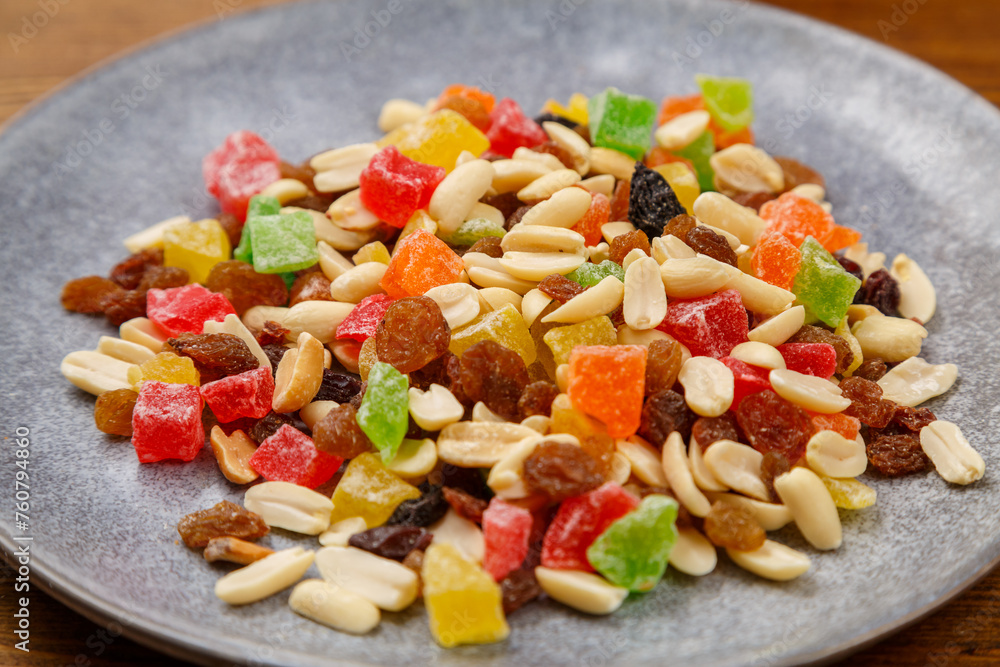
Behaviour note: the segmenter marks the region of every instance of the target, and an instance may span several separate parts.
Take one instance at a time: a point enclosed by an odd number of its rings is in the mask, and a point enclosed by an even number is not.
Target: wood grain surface
[[[79,72],[140,43],[196,21],[217,19],[276,2],[265,0],[170,0],[166,2],[139,2],[135,0],[0,0],[0,122]],[[824,20],[912,54],[960,80],[995,104],[1000,105],[1000,2],[993,0],[775,0],[770,3]],[[16,609],[15,572],[0,565],[0,665],[27,666],[173,665],[179,662],[120,636],[120,628],[97,626],[46,595],[40,582],[30,582],[31,653],[15,650],[13,614]],[[1000,665],[1000,571],[994,571],[969,591],[924,620],[890,638],[843,661],[842,665],[961,667]]]

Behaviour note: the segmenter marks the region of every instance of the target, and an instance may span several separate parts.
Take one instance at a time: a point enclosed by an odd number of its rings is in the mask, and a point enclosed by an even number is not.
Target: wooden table
[[[5,43],[0,46],[0,122],[76,73],[138,43],[190,23],[226,13],[272,4],[275,0],[171,0],[167,2],[137,2],[133,0],[1,0],[0,23]],[[932,1],[922,0],[771,0],[774,4],[834,23],[921,58],[965,83],[995,104],[1000,105],[1000,37],[996,32],[1000,6],[997,0]],[[841,664],[971,667],[1000,664],[1000,571],[995,571],[966,593],[925,620]],[[31,599],[31,655],[14,649],[11,631],[15,600],[12,572],[0,566],[0,664],[15,666],[177,665],[177,661],[154,652],[91,623],[35,589]],[[12,40],[11,33],[25,38]]]

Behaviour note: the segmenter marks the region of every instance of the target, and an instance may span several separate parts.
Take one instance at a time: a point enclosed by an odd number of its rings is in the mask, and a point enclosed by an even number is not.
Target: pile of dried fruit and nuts
[[[97,397],[94,420],[103,432],[131,438],[140,462],[195,458],[205,444],[204,418],[221,472],[234,484],[248,485],[243,508],[226,501],[183,518],[177,528],[189,548],[205,547],[205,559],[245,565],[219,579],[215,594],[229,604],[251,603],[296,584],[288,600],[294,611],[339,630],[364,633],[379,624],[381,610],[399,611],[423,596],[434,638],[444,646],[501,640],[509,634],[505,615],[542,593],[589,614],[610,614],[633,591],[649,591],[669,565],[691,576],[712,572],[720,546],[738,566],[771,580],[790,580],[809,570],[810,557],[765,536],[793,522],[816,550],[836,549],[842,541],[839,510],[873,505],[876,491],[855,479],[869,468],[889,478],[935,468],[946,481],[965,485],[982,477],[985,464],[956,427],[917,405],[948,390],[957,378],[955,365],[931,365],[917,356],[935,308],[935,291],[918,264],[900,254],[886,270],[882,253],[869,253],[858,232],[833,222],[821,175],[793,159],[773,157],[753,145],[751,91],[745,80],[698,77],[701,94],[653,102],[612,89],[547,107],[534,121],[512,100],[456,84],[425,106],[394,99],[381,109],[382,140],[322,152],[299,166],[286,164],[260,136],[238,131],[203,161],[204,177],[223,210],[215,220],[167,220],[125,240],[132,255],[105,277],[92,276],[68,282],[61,297],[67,310],[104,314],[121,332],[63,360],[63,375]],[[319,537],[320,549],[271,550],[251,543],[273,527]],[[298,582],[314,562],[322,578]]]

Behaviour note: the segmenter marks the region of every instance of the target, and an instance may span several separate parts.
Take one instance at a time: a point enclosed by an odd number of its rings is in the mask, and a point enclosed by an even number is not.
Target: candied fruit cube
[[[255,133],[243,130],[230,134],[221,145],[206,156],[201,164],[207,191],[218,199],[224,213],[230,213],[242,220],[245,216],[249,199],[265,187],[281,178],[280,159],[276,151],[265,140]]]
[[[442,109],[419,120],[394,130],[377,143],[380,148],[390,145],[395,145],[404,156],[425,164],[441,167],[449,172],[454,169],[457,158],[464,151],[468,151],[478,158],[490,145],[489,139],[462,115],[449,109]]]
[[[502,238],[505,234],[504,227],[493,221],[482,218],[475,218],[462,223],[457,230],[443,239],[452,246],[471,246],[483,237],[493,237]]]
[[[164,266],[181,268],[187,270],[191,281],[198,283],[205,283],[212,268],[218,263],[229,259],[231,248],[228,236],[217,220],[208,219],[186,225],[177,225],[164,231]]]
[[[456,547],[448,543],[435,543],[425,551],[421,572],[424,602],[428,612],[431,634],[441,646],[448,648],[463,644],[491,643],[501,641],[509,635],[509,627],[504,616],[500,586],[478,565],[465,559]]]
[[[760,208],[759,216],[768,223],[767,229],[781,233],[796,247],[800,247],[807,236],[811,236],[819,240],[825,239],[832,231],[835,225],[833,217],[816,202],[788,191],[776,199],[764,203]]]
[[[320,260],[316,245],[315,229],[311,215],[305,211],[297,211],[293,213],[250,217],[246,226],[250,231],[254,270],[260,273],[284,273],[298,271],[314,265]]]
[[[639,499],[613,482],[607,482],[595,490],[563,501],[544,536],[541,558],[542,565],[555,569],[571,569],[593,572],[593,567],[587,557],[587,550],[596,539],[614,522],[639,506]]]
[[[653,494],[645,497],[636,509],[612,523],[587,549],[587,556],[591,565],[612,583],[630,590],[643,592],[651,590],[662,577],[678,535],[675,523],[679,507],[677,501],[665,495]]]
[[[572,229],[584,236],[585,244],[589,247],[595,246],[601,243],[603,239],[602,228],[610,219],[610,199],[602,193],[592,193],[592,199],[591,204],[584,216],[576,223]]]
[[[405,482],[389,470],[383,465],[379,456],[374,453],[364,453],[351,460],[333,495],[334,510],[331,519],[332,524],[344,519],[355,517],[362,517],[369,528],[381,525],[392,515],[398,505],[406,500],[419,498],[421,494],[417,488]]]
[[[728,356],[733,347],[748,340],[749,322],[739,291],[729,289],[708,296],[683,300],[679,299],[670,301],[665,318],[658,328],[688,347],[692,355],[719,358]]]
[[[617,332],[611,320],[606,316],[599,316],[577,324],[555,327],[544,334],[543,339],[545,344],[551,349],[556,365],[569,363],[571,351],[577,346],[612,346],[617,344]]]
[[[495,103],[495,99],[494,95],[487,91],[483,91],[477,87],[460,84],[452,84],[445,88],[439,97],[439,103],[450,97],[461,97],[469,100],[473,100],[481,104],[487,113],[493,110]]]
[[[335,336],[339,339],[349,338],[362,343],[375,334],[379,323],[392,303],[396,299],[384,294],[378,294],[363,298],[341,323],[337,328]]]
[[[482,517],[482,524],[485,547],[483,563],[484,569],[491,574],[496,581],[501,581],[511,572],[519,568],[528,554],[529,546],[529,539],[533,523],[532,515],[528,510],[508,503],[498,497],[494,497],[490,502]]]
[[[183,357],[171,352],[162,352],[140,365],[130,367],[127,372],[127,378],[134,391],[139,391],[143,383],[149,381],[154,381],[172,384],[186,384],[198,387],[200,383],[200,375],[191,357]]]
[[[408,378],[388,363],[376,362],[369,371],[367,381],[368,385],[356,417],[358,424],[381,454],[382,462],[387,465],[392,462],[407,432],[409,423],[408,402]]]
[[[708,76],[699,74],[694,78],[702,91],[703,102],[713,120],[726,132],[736,132],[750,125],[754,119],[752,85],[747,79]]]
[[[614,438],[626,438],[634,434],[639,428],[643,401],[647,350],[642,345],[576,346],[570,353],[568,395],[576,407],[606,425],[609,435]]]
[[[283,481],[311,488],[315,488],[330,479],[337,471],[344,459],[319,450],[315,446],[311,438],[289,424],[283,424],[275,433],[262,441],[249,460],[250,467],[268,481]]]
[[[690,162],[695,170],[699,186],[702,192],[714,191],[714,170],[710,163],[710,159],[716,150],[714,137],[711,130],[707,130],[687,146],[674,152],[676,155]]]
[[[594,146],[611,148],[630,156],[637,160],[641,159],[651,144],[651,135],[657,111],[655,103],[641,96],[625,94],[615,88],[611,87],[589,99],[588,106],[590,137]]]
[[[676,117],[692,111],[705,110],[704,98],[700,93],[687,96],[683,96],[667,97],[662,100],[660,110],[657,119],[657,125],[661,126]]]
[[[198,388],[188,384],[172,384],[155,381],[144,382],[132,413],[132,443],[141,464],[168,459],[193,460],[204,445],[205,435],[202,419],[202,401]]]
[[[855,440],[859,433],[861,423],[859,419],[842,413],[826,414],[809,412],[810,416],[817,432],[824,430],[833,430],[849,440]]]
[[[565,118],[579,125],[587,125],[589,121],[588,106],[588,97],[580,93],[573,93],[569,98],[567,106],[563,106],[554,99],[548,99],[543,108],[543,112],[551,113],[558,116]]]
[[[768,283],[786,290],[791,290],[795,276],[800,268],[801,256],[797,246],[790,241],[779,231],[767,230],[761,235],[751,257],[751,267],[756,277]]]
[[[701,193],[694,167],[681,161],[672,161],[655,166],[654,170],[660,174],[666,181],[675,194],[679,202],[689,214],[693,214],[693,204]]]
[[[209,320],[223,322],[228,314],[236,314],[232,306],[224,295],[212,292],[198,284],[190,284],[182,287],[163,289],[150,289],[147,293],[147,317],[167,335],[173,337],[183,333],[202,333],[205,322]]]
[[[356,251],[352,259],[356,265],[368,262],[376,262],[388,265],[391,259],[389,252],[385,245],[380,241],[374,241],[363,246]]]
[[[837,360],[836,348],[827,343],[786,343],[780,345],[776,348],[784,359],[787,369],[805,374],[823,378],[831,378],[836,370]]]
[[[463,352],[474,344],[484,340],[492,340],[520,355],[526,366],[530,366],[535,360],[537,356],[534,340],[518,309],[509,303],[478,318],[468,325],[453,332],[449,349],[454,355],[461,356]]]
[[[435,189],[447,174],[443,168],[425,164],[406,157],[394,146],[390,145],[379,151],[361,173],[359,194],[362,204],[382,220],[397,228],[403,228],[416,210],[426,208]]]
[[[220,423],[227,423],[243,417],[262,420],[271,410],[274,387],[274,381],[271,368],[265,365],[249,371],[228,376],[202,386],[201,391],[202,396]]]
[[[247,213],[247,221],[255,217],[264,216],[279,215],[281,206],[279,200],[275,197],[260,195],[256,195],[250,198]],[[251,231],[249,225],[243,225],[239,242],[233,253],[233,258],[249,264],[253,264],[252,241]]]
[[[458,282],[464,269],[464,264],[461,258],[442,241],[426,230],[419,229],[397,243],[391,261],[379,284],[389,296],[396,298],[422,295],[431,288],[446,284]]]
[[[566,278],[579,284],[584,287],[593,287],[609,276],[614,276],[624,283],[624,270],[619,263],[609,260],[604,260],[598,264],[585,263],[570,273],[566,274]]]
[[[747,396],[770,389],[769,369],[750,365],[740,360],[727,356],[720,359],[734,374],[734,397],[729,409],[735,413],[741,401]]]
[[[509,98],[503,98],[496,105],[491,114],[491,125],[486,135],[490,142],[490,150],[506,157],[512,157],[514,151],[520,147],[533,147],[548,141],[548,136],[540,126],[531,119],[525,116],[520,106],[513,100]]]
[[[845,316],[861,284],[860,280],[846,271],[832,255],[822,247],[817,240],[810,236],[801,244],[802,261],[799,271],[795,277],[792,291],[796,297],[796,302],[805,306],[808,314],[812,314],[826,324],[832,327],[838,326]]]

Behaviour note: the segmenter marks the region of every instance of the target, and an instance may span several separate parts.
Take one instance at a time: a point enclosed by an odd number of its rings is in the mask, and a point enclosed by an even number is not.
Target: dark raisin
[[[639,434],[659,449],[672,431],[679,431],[685,443],[690,436],[692,426],[697,417],[688,407],[683,396],[672,390],[665,390],[653,394],[647,398],[642,410]]]
[[[862,267],[860,265],[844,256],[838,255],[836,258],[838,262],[845,271],[862,281],[864,280],[864,275]]]
[[[506,218],[504,228],[508,231],[521,221],[524,216],[532,207],[531,205],[524,205],[519,207],[510,215]]]
[[[289,416],[272,412],[256,422],[247,434],[253,440],[259,444],[279,430],[281,426],[288,424],[292,424],[293,419]]]
[[[153,266],[163,265],[163,249],[147,248],[126,258],[114,266],[109,275],[110,280],[124,288],[130,290],[138,287],[147,269]]]
[[[147,299],[146,292],[137,289],[115,292],[107,295],[103,302],[103,312],[109,323],[115,326],[119,326],[126,321],[139,317],[145,316],[146,312]]]
[[[870,274],[855,296],[855,302],[873,306],[886,316],[897,316],[900,297],[900,293],[897,281],[883,268]]]
[[[214,265],[207,278],[205,285],[209,290],[223,294],[229,300],[237,314],[242,316],[245,311],[256,305],[285,306],[288,300],[288,289],[280,275],[257,273],[251,265],[237,260],[227,260]]]
[[[508,192],[500,194],[483,197],[480,201],[485,204],[498,209],[506,220],[518,209],[523,206],[523,202],[517,197],[516,192]]]
[[[737,263],[737,257],[726,238],[707,227],[701,226],[696,226],[687,233],[686,242],[694,251],[735,267]]]
[[[475,252],[485,254],[493,258],[498,259],[502,257],[504,252],[501,246],[501,239],[494,236],[487,236],[479,239],[469,248],[468,252]]]
[[[661,174],[637,161],[631,180],[628,215],[630,221],[639,230],[645,233],[649,240],[662,235],[666,222],[677,216],[684,214],[685,210],[677,198],[673,190]]]
[[[527,385],[518,401],[518,412],[521,420],[534,415],[550,416],[552,402],[559,393],[558,387],[553,383],[546,381],[537,381]]]
[[[271,364],[273,373],[275,373],[280,362],[284,355],[290,349],[283,345],[277,344],[270,344],[261,346],[264,352]]]
[[[541,442],[525,460],[523,466],[524,481],[529,490],[543,495],[553,502],[559,502],[567,498],[580,495],[596,488],[604,482],[598,462],[581,447],[558,441],[546,440]]]
[[[246,540],[255,540],[269,533],[269,528],[260,516],[245,509],[227,500],[223,500],[211,508],[186,515],[179,521],[177,529],[186,546],[193,548],[206,546],[212,538],[231,536]]]
[[[295,165],[281,160],[279,166],[282,179],[283,178],[295,179],[303,183],[311,190],[315,190],[313,179],[316,173],[307,160],[300,165]]]
[[[840,386],[842,396],[852,401],[850,405],[842,413],[857,418],[863,423],[873,428],[879,429],[887,426],[895,413],[896,405],[893,401],[882,398],[883,390],[877,383],[858,377],[852,376],[841,381]]]
[[[227,376],[238,374],[258,368],[260,362],[242,339],[237,336],[225,333],[203,334],[182,333],[176,337],[168,339],[162,350],[173,352],[180,356],[191,358],[200,375],[202,384],[206,384]]]
[[[468,399],[474,402],[482,401],[488,408],[505,419],[512,421],[516,420],[519,414],[518,403],[520,397],[529,383],[527,369],[520,355],[492,340],[484,340],[470,346],[462,355],[460,363],[460,380],[462,389]]]
[[[450,506],[443,496],[442,487],[436,486],[422,485],[423,495],[416,499],[405,500],[399,505],[388,520],[386,525],[399,525],[423,527],[429,526],[441,519],[446,513]]]
[[[506,615],[510,614],[541,595],[542,590],[536,579],[533,569],[523,567],[510,573],[500,582],[503,610]]]
[[[645,384],[645,394],[649,396],[658,392],[672,389],[676,382],[682,362],[682,352],[680,344],[672,338],[653,340],[648,347]]]
[[[262,346],[275,345],[273,344],[282,345],[286,342],[286,336],[291,331],[276,322],[269,320],[264,323],[263,327],[256,337],[257,342]]]
[[[779,396],[770,389],[744,397],[737,410],[737,421],[754,449],[762,453],[775,452],[782,454],[792,465],[797,464],[805,454],[806,447],[815,430],[809,414],[803,409]]]
[[[348,402],[332,409],[320,420],[314,425],[313,432],[314,443],[317,449],[332,455],[347,459],[351,459],[363,453],[372,451],[374,448],[370,440],[360,427],[357,421],[355,408]]]
[[[850,346],[844,338],[819,326],[805,325],[785,342],[792,343],[826,343],[831,345],[835,348],[837,360],[836,373],[843,374],[855,359]]]
[[[586,290],[582,285],[559,274],[551,274],[543,279],[538,285],[538,289],[561,304],[566,302]]]
[[[774,479],[791,470],[791,465],[786,457],[782,454],[775,451],[768,451],[763,457],[761,464],[761,478],[767,488],[772,502],[781,502],[774,488]]]
[[[610,244],[609,255],[609,259],[617,264],[621,265],[626,255],[634,249],[638,249],[648,256],[650,256],[651,252],[649,239],[645,233],[637,229],[633,231],[621,234],[613,238]]]
[[[899,477],[924,471],[928,466],[930,462],[923,450],[918,438],[911,434],[902,434],[878,437],[868,444],[866,448],[869,461],[874,468],[883,474],[890,477]]]
[[[887,365],[881,358],[875,357],[871,357],[864,360],[852,374],[853,377],[858,377],[875,382],[881,379],[888,371]]]
[[[358,378],[328,369],[324,369],[322,382],[319,390],[313,400],[317,401],[322,400],[336,402],[340,404],[349,402],[351,398],[361,390],[361,382]]]
[[[61,295],[61,303],[66,310],[83,313],[99,313],[104,311],[103,301],[110,295],[124,293],[123,288],[109,279],[95,275],[76,279],[68,282],[64,285]]]
[[[727,413],[719,417],[699,417],[692,426],[692,436],[697,442],[702,451],[712,444],[720,440],[728,440],[739,443],[739,437],[735,420],[731,413]]]
[[[425,296],[405,297],[392,303],[379,323],[375,334],[378,359],[391,365],[403,374],[416,371],[447,352],[451,337],[451,330],[437,303]]]
[[[465,518],[476,523],[482,523],[482,516],[488,505],[487,501],[481,498],[476,497],[460,489],[444,486],[442,490],[444,498],[456,513]]]
[[[382,525],[362,532],[351,535],[348,541],[349,546],[361,549],[382,557],[398,561],[402,561],[413,549],[424,550],[429,546],[434,535],[421,527],[401,525]]]
[[[572,129],[577,125],[574,121],[559,115],[548,112],[543,112],[534,118],[534,121],[539,125],[545,122],[555,122],[563,125],[568,128]]]
[[[420,369],[409,374],[410,386],[418,388],[425,391],[429,388],[431,384],[438,384],[446,388],[452,389],[453,379],[448,372],[448,365],[450,360],[453,359],[458,363],[458,358],[450,352],[446,352],[445,354],[432,361]]]
[[[450,464],[443,464],[439,470],[431,473],[428,479],[433,479],[433,483],[463,491],[471,496],[487,500],[492,497],[492,492],[485,482],[485,478],[478,469],[461,467]]]

